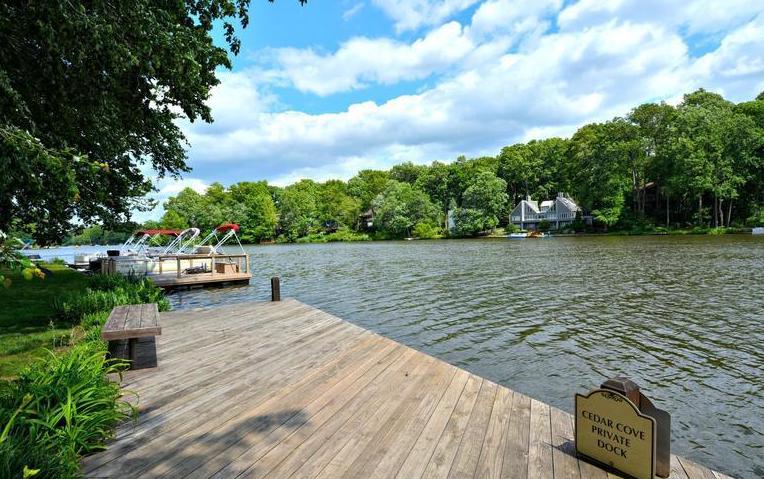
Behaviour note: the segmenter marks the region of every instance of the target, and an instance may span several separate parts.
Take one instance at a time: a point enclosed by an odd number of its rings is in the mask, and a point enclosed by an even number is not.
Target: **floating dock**
[[[137,421],[123,424],[107,450],[84,458],[82,465],[85,476],[101,478],[288,478],[510,478],[603,479],[620,477],[576,458],[573,441],[573,419],[570,414],[293,300],[161,313],[162,335],[157,337],[158,368],[126,372],[122,386],[137,394],[140,413]],[[686,459],[671,456],[672,479],[724,479],[729,478]]]
[[[251,273],[239,273],[231,272],[229,273],[200,273],[183,275],[179,277],[175,274],[169,274],[153,275],[149,276],[156,285],[164,289],[176,289],[202,287],[216,285],[249,284],[251,277]]]
[[[183,254],[161,255],[154,257],[132,256],[120,256],[101,259],[101,272],[108,274],[117,274],[143,276],[151,278],[156,285],[166,290],[195,288],[239,284],[248,284],[251,278],[249,267],[249,255],[245,253],[238,254]]]

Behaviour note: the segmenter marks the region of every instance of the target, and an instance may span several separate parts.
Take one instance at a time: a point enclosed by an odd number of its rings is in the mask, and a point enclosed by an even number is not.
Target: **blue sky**
[[[460,155],[474,156],[497,153],[502,146],[534,138],[568,136],[584,123],[609,119],[645,101],[679,101],[682,94],[704,86],[735,101],[750,99],[764,89],[764,1],[752,0],[311,0],[302,8],[296,0],[252,0],[250,27],[240,32],[243,46],[230,71],[220,71],[221,85],[214,89],[209,102],[216,122],[212,124],[178,122],[189,139],[189,165],[194,169],[180,181],[160,180],[156,197],[160,201],[188,186],[202,192],[210,183],[264,179],[282,186],[305,177],[320,181],[332,178],[347,179],[363,168],[387,168],[399,162],[451,161]],[[161,209],[135,217],[140,220],[161,215]]]

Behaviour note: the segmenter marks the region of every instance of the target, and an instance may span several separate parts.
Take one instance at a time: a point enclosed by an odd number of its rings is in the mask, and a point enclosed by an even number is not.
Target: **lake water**
[[[355,243],[248,247],[252,258],[253,286],[180,292],[170,296],[176,309],[269,298],[269,277],[282,277],[282,295],[294,297],[357,324],[570,412],[574,393],[593,389],[610,376],[625,375],[636,381],[657,406],[672,413],[672,451],[738,477],[764,477],[764,243],[764,237],[732,236],[654,237],[586,237],[539,240],[469,240]]]

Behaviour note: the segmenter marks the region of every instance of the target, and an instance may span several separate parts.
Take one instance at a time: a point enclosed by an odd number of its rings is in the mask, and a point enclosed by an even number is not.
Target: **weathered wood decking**
[[[249,303],[222,308],[162,313],[163,335],[157,338],[159,369],[127,372],[124,386],[140,395],[138,423],[121,426],[116,441],[105,451],[84,459],[83,470],[90,477],[137,478],[161,477],[378,478],[460,477],[491,478],[611,478],[615,476],[577,459],[572,453],[573,420],[571,415],[293,300],[274,303]],[[724,479],[721,475],[684,459],[672,457],[672,479]]]
[[[158,274],[150,276],[153,282],[158,286],[165,289],[171,289],[200,287],[212,285],[229,284],[248,284],[251,278],[251,274],[247,272],[229,273],[214,273],[185,274],[180,277],[175,273]]]

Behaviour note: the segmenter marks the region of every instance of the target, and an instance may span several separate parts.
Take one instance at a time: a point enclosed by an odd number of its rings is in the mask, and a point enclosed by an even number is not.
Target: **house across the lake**
[[[523,229],[529,229],[533,230],[537,229],[540,222],[547,221],[550,225],[556,229],[569,225],[575,220],[577,212],[581,212],[581,208],[576,204],[574,200],[564,193],[558,193],[557,197],[553,200],[542,201],[540,205],[537,201],[531,200],[530,196],[520,202],[512,211],[509,219],[511,223]]]

